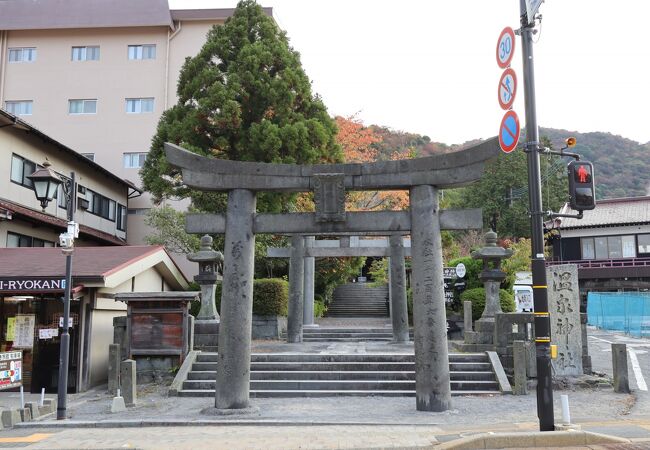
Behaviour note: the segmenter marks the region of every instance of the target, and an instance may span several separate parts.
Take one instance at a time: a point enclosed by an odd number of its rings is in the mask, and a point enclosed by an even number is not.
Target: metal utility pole
[[[66,256],[66,280],[64,302],[63,324],[60,341],[60,351],[57,396],[57,420],[62,420],[67,418],[67,395],[70,337],[69,328],[72,275],[72,257],[73,249],[72,244],[74,237],[74,216],[76,205],[76,192],[77,190],[74,171],[72,172],[69,181],[64,181],[63,191],[66,198],[68,222],[68,229],[67,234],[72,235],[69,246],[64,247],[64,252]]]
[[[528,19],[525,0],[520,0],[521,34],[524,82],[526,143],[525,148],[527,155],[529,200],[531,220],[531,255],[532,265],[535,336],[537,375],[537,409],[540,426],[540,431],[554,431],[554,421],[551,359],[550,350],[550,321],[548,309],[548,298],[544,251],[542,198],[541,189],[540,162],[539,153],[541,149],[536,113],[533,52],[532,45],[534,18]]]

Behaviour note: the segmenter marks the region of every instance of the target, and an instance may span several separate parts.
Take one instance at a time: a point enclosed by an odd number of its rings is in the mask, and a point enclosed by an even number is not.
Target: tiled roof
[[[0,30],[60,29],[144,26],[173,26],[167,0],[2,0],[0,4]]]
[[[558,229],[583,228],[609,226],[629,225],[636,224],[650,224],[650,196],[638,197],[601,200],[597,201],[596,208],[590,211],[584,211],[584,217],[581,219],[567,218],[562,218]],[[561,212],[568,214],[576,214],[578,213],[566,205]]]
[[[224,20],[232,16],[235,10],[234,8],[222,8],[218,9],[186,9],[170,10],[171,16],[174,21],[201,20]],[[272,8],[268,7],[264,7],[263,10],[265,14],[272,17]]]
[[[72,275],[75,282],[83,282],[83,279],[101,279],[119,269],[157,252],[166,252],[162,246],[105,246],[103,247],[76,247],[73,254],[72,267]],[[61,248],[56,247],[42,248],[26,248],[0,248],[0,277],[64,277],[66,264]]]
[[[58,228],[62,231],[67,230],[67,222],[65,219],[52,216],[52,215],[33,210],[7,200],[0,199],[0,209],[5,209],[11,213],[15,217],[22,217],[30,221],[40,223],[45,223]],[[104,242],[114,245],[126,245],[126,241],[118,237],[85,225],[80,224],[79,231],[81,235],[87,235]]]

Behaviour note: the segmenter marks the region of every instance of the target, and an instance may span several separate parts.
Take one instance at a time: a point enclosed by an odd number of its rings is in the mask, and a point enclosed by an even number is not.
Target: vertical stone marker
[[[438,203],[438,192],[433,186],[423,185],[410,188],[410,209],[412,232],[413,313],[414,319],[414,343],[416,370],[416,409],[423,411],[445,411],[451,407],[451,395],[448,350],[447,345],[444,286]]]
[[[116,395],[119,388],[120,360],[120,344],[109,344],[108,367],[108,391],[109,395],[114,396]]]
[[[614,392],[621,393],[630,393],[629,382],[629,378],[627,360],[626,344],[620,343],[611,343],[612,356],[613,382]]]
[[[120,390],[126,406],[135,406],[137,399],[136,367],[136,361],[128,359],[121,362],[120,367]]]
[[[215,397],[215,409],[241,409],[249,407],[250,364],[252,323],[252,309],[254,254],[255,236],[253,232],[253,223],[256,204],[255,193],[249,190],[236,189],[229,192],[227,208],[224,256],[224,266],[221,308],[221,319],[218,344],[218,358]]]
[[[552,360],[553,371],[556,376],[579,376],[583,374],[582,357],[582,339],[580,319],[580,307],[578,285],[577,265],[572,264],[566,264],[547,267],[548,300],[551,328],[551,343],[557,345],[558,351],[557,359]]]
[[[406,281],[403,238],[401,235],[390,235],[389,239],[390,247],[390,269],[389,273],[390,297],[390,312],[392,323],[393,337],[393,341],[397,343],[405,343],[410,341],[409,333],[407,303],[406,292]]]

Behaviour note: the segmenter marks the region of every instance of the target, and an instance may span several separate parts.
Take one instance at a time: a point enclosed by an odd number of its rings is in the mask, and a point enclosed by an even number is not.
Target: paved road
[[[628,361],[628,369],[630,384],[630,388],[635,391],[637,395],[650,398],[650,391],[648,390],[650,385],[650,339],[643,339],[627,336],[621,333],[610,332],[590,327],[588,331],[589,349],[594,370],[603,372],[612,377],[611,343],[623,343],[627,345]]]

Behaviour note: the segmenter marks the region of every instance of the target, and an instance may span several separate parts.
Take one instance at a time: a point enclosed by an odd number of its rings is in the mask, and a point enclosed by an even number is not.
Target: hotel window
[[[55,198],[57,199],[57,204],[60,208],[68,210],[67,209],[67,200],[63,190],[63,184],[70,182],[72,180],[66,176],[59,174],[60,180],[61,178],[62,183],[58,188],[56,192]]]
[[[615,236],[588,238],[581,238],[581,247],[582,259],[607,259],[630,258],[636,257],[635,244],[635,235],[626,235],[624,236]],[[639,245],[639,253],[641,253],[641,245]]]
[[[7,248],[26,247],[54,247],[54,242],[49,241],[29,236],[11,232],[7,232]]]
[[[117,206],[117,229],[121,231],[126,231],[127,210],[126,206],[122,205],[118,203]]]
[[[32,62],[36,60],[36,48],[32,47],[24,47],[20,48],[9,48],[8,55],[8,60],[10,63],[19,62]]]
[[[124,153],[123,162],[124,160],[124,168],[141,168],[144,164],[147,154],[146,152],[142,153]]]
[[[650,234],[642,234],[637,236],[638,244],[638,252],[639,254],[643,253],[645,254],[650,253]]]
[[[131,60],[156,59],[156,44],[147,44],[145,45],[128,45],[128,59]]]
[[[8,112],[17,116],[27,115],[31,115],[32,111],[33,101],[29,100],[25,100],[21,101],[5,101],[5,110]]]
[[[89,204],[87,210],[89,212],[114,222],[116,218],[116,202],[102,195],[92,191],[90,189],[86,189],[86,198]]]
[[[154,98],[126,98],[126,113],[152,113],[154,108]]]
[[[100,54],[100,50],[99,46],[81,46],[77,47],[72,47],[71,57],[72,61],[98,61]]]
[[[73,99],[69,101],[69,114],[96,114],[97,108],[97,99]]]
[[[583,260],[590,259],[595,259],[594,240],[593,238],[581,238],[581,254]]]
[[[632,258],[636,257],[636,253],[635,244],[636,244],[634,235],[630,235],[626,236],[621,236],[622,244],[622,257],[625,258],[631,257]]]
[[[33,162],[23,158],[17,155],[13,154],[11,161],[11,172],[10,177],[11,181],[15,183],[31,189],[32,187],[32,181],[27,177],[36,171],[36,164]]]

